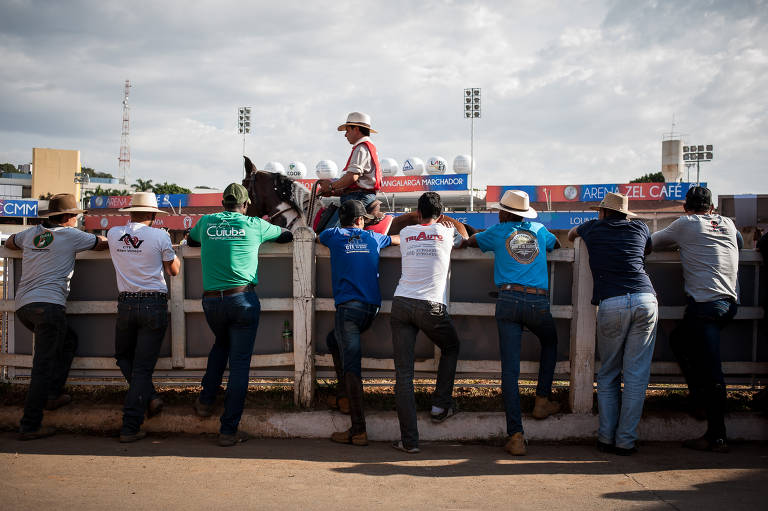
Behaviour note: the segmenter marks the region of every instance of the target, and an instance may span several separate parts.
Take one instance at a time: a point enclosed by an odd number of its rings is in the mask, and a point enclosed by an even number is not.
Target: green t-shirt
[[[259,218],[245,216],[241,213],[226,211],[202,216],[189,233],[189,237],[201,244],[201,252],[203,287],[205,291],[222,290],[257,282],[258,250],[261,243],[272,240],[280,236],[282,229]]]

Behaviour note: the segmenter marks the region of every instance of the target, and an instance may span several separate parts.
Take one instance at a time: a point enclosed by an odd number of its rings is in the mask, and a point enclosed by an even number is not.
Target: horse
[[[271,223],[292,230],[298,227],[312,225],[314,211],[308,211],[311,204],[316,201],[311,201],[311,192],[304,186],[288,177],[281,174],[258,170],[248,157],[244,155],[244,163],[246,175],[242,182],[243,186],[247,189],[251,200],[245,215],[263,218]],[[418,213],[412,212],[396,216],[393,220],[387,234],[398,234],[403,227],[419,223]],[[474,234],[477,230],[452,218],[442,214],[437,221],[443,223],[449,223],[455,227],[461,236],[466,238]]]

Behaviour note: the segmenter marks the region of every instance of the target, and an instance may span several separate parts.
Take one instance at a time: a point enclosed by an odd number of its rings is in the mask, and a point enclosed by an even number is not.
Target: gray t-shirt
[[[736,228],[731,219],[717,214],[705,215],[692,214],[681,216],[666,228],[653,234],[652,241],[654,251],[679,248],[685,282],[684,286],[685,292],[697,302],[707,302],[729,298],[737,299],[737,278],[739,255]]]
[[[48,228],[38,225],[14,235],[15,245],[22,250],[22,276],[16,292],[15,299],[17,309],[30,303],[39,302],[52,303],[65,306],[70,287],[70,282],[74,269],[76,253],[94,248],[99,240],[94,234],[89,234],[72,227],[54,227]]]

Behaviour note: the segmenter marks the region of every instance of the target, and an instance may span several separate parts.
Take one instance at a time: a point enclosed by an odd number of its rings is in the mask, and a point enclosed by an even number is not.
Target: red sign
[[[84,216],[84,228],[87,230],[106,230],[112,227],[126,225],[130,219],[130,215],[92,215],[88,214]],[[182,231],[193,227],[202,215],[200,214],[194,214],[190,215],[178,215],[158,216],[153,223],[153,227],[165,228]]]
[[[215,207],[220,207],[222,202],[222,193],[206,193],[204,194],[192,194],[188,195],[187,205],[191,207],[206,207],[210,206]]]

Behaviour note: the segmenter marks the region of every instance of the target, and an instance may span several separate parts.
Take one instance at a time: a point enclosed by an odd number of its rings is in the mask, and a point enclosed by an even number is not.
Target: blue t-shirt
[[[651,236],[647,225],[639,220],[613,219],[591,220],[579,226],[577,231],[587,245],[590,266],[594,281],[592,303],[597,306],[601,300],[630,293],[655,293],[645,269],[645,249],[651,247]]]
[[[545,228],[543,224],[535,222],[523,221],[525,222],[505,222],[494,225],[485,231],[477,233],[475,237],[481,250],[485,252],[493,250],[495,255],[494,268],[494,281],[497,286],[504,284],[516,284],[548,290],[548,278],[546,252],[553,251],[557,238]]]
[[[331,257],[332,285],[335,303],[337,305],[353,300],[379,306],[381,302],[381,297],[378,278],[379,251],[391,244],[391,237],[370,231],[354,228],[342,228],[336,227],[322,231],[317,239],[329,248]]]

